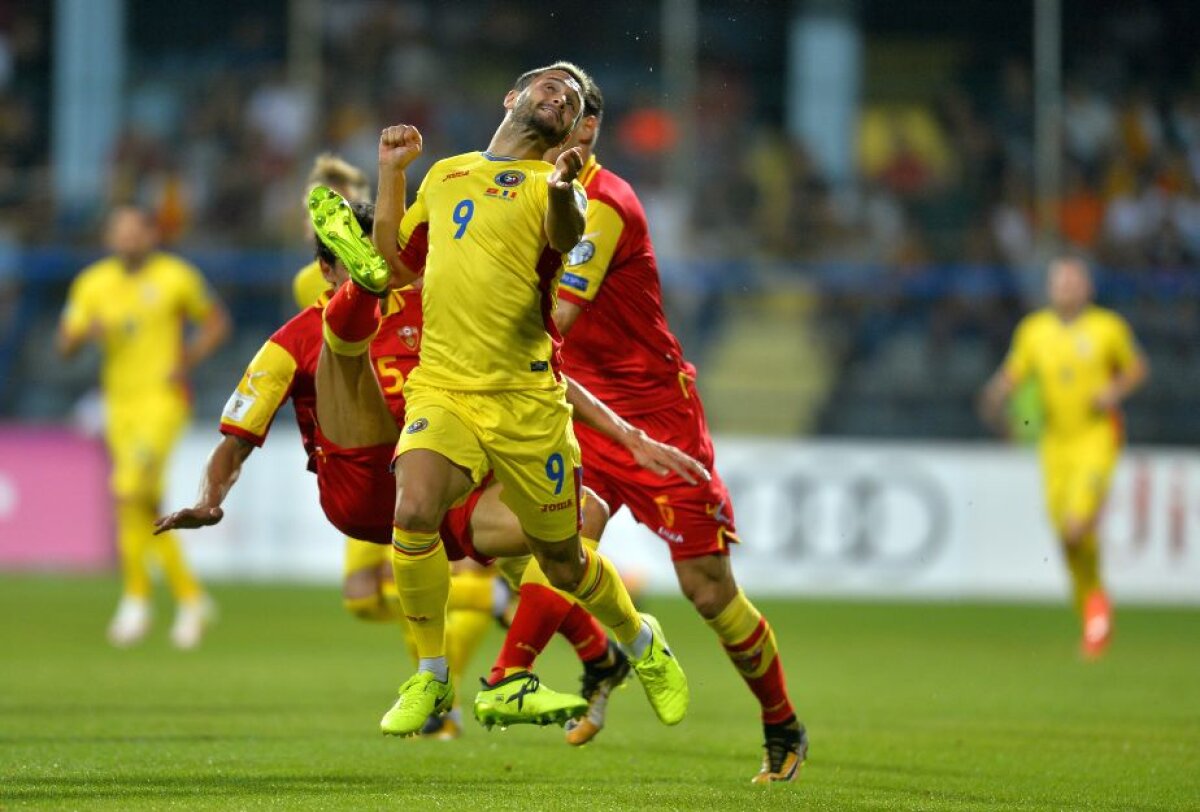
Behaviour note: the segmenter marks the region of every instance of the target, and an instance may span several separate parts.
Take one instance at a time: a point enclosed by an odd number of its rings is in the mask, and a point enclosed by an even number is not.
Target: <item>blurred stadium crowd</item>
[[[596,36],[582,49],[549,48],[564,20],[530,3],[476,2],[448,5],[347,0],[324,5],[318,61],[299,67],[289,51],[286,3],[273,0],[216,20],[193,2],[168,12],[134,1],[125,125],[114,150],[107,202],[135,201],[153,208],[167,243],[185,253],[248,248],[271,257],[263,274],[205,267],[233,308],[243,335],[199,387],[201,411],[219,404],[247,353],[287,308],[263,280],[278,273],[278,292],[304,249],[300,197],[313,154],[328,148],[371,171],[379,127],[400,120],[422,128],[429,157],[455,154],[484,142],[495,119],[497,98],[518,71],[551,51],[578,57],[605,86],[610,108],[599,157],[633,183],[647,204],[680,334],[716,388],[733,389],[740,401],[727,407],[710,393],[717,429],[970,438],[983,432],[972,412],[973,393],[1002,354],[1018,315],[1037,301],[1041,276],[1033,195],[1034,126],[1028,19],[1017,29],[1021,42],[970,53],[970,36],[945,30],[914,47],[884,3],[862,3],[867,56],[857,141],[857,178],[837,185],[783,125],[787,4],[702,3],[695,174],[688,195],[680,195],[664,168],[680,134],[660,102],[658,22],[630,4],[589,20]],[[1185,402],[1200,376],[1200,61],[1172,36],[1170,7],[1106,5],[1084,25],[1090,39],[1065,40],[1064,192],[1055,209],[1063,242],[1101,265],[1101,298],[1129,315],[1159,375],[1134,405],[1133,438],[1157,441],[1200,440],[1200,421]],[[95,247],[98,210],[65,213],[49,195],[51,20],[45,7],[0,2],[0,310],[30,330],[48,330],[66,277],[48,271],[49,293],[30,306],[26,248],[41,245]],[[11,333],[0,337],[0,367],[24,385],[0,388],[0,413],[30,418],[63,414],[72,378],[30,386],[40,358]],[[782,360],[793,365],[765,389],[752,358],[772,365],[788,342],[807,346]],[[937,27],[934,3],[909,24]],[[586,3],[557,4],[564,17],[586,13]],[[764,406],[746,408],[746,389],[758,387]]]

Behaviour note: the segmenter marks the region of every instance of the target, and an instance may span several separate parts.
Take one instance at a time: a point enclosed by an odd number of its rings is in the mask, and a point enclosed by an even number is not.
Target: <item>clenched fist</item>
[[[382,132],[380,137],[378,155],[380,167],[395,170],[403,170],[422,153],[423,140],[419,131],[415,126],[401,124],[387,127]]]
[[[558,157],[555,163],[555,169],[548,178],[548,183],[551,188],[563,191],[570,189],[583,166],[583,156],[580,147],[573,147],[562,152]]]

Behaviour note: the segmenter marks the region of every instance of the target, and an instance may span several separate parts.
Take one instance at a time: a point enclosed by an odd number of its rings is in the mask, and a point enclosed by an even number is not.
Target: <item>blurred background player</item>
[[[113,645],[126,646],[139,642],[149,630],[151,619],[150,560],[159,561],[178,608],[169,638],[179,648],[191,648],[199,644],[213,605],[190,570],[175,534],[153,535],[153,526],[163,491],[165,467],[174,444],[188,422],[190,407],[187,379],[191,369],[210,355],[230,334],[230,323],[224,308],[214,299],[199,271],[179,257],[157,251],[157,229],[146,212],[130,206],[114,209],[107,222],[106,243],[111,255],[84,269],[71,284],[58,332],[58,350],[69,358],[90,340],[99,344],[103,358],[101,376],[105,413],[105,433],[113,468],[111,484],[116,505],[117,535],[123,575],[123,594],[107,634]],[[184,339],[187,323],[196,326],[189,341]]]
[[[1003,409],[1016,388],[1027,379],[1037,379],[1046,421],[1040,443],[1046,505],[1071,575],[1075,609],[1082,619],[1082,653],[1089,658],[1101,656],[1108,644],[1112,629],[1112,607],[1101,580],[1097,525],[1123,441],[1121,403],[1147,380],[1148,367],[1127,322],[1115,312],[1093,305],[1093,285],[1088,267],[1081,258],[1063,257],[1050,263],[1048,278],[1049,306],[1025,317],[1016,329],[1007,359],[987,384],[983,394],[984,417],[992,426],[1004,426]]]
[[[554,320],[564,337],[564,369],[637,427],[686,451],[713,470],[713,445],[695,383],[696,369],[684,359],[681,346],[669,329],[663,309],[658,269],[643,207],[628,183],[598,163],[593,153],[605,106],[599,87],[593,83],[585,90],[584,118],[562,147],[581,149],[585,162],[579,176],[588,196],[586,234],[567,258]],[[728,657],[760,703],[765,742],[764,762],[756,781],[793,781],[807,753],[807,737],[789,699],[773,629],[736,584],[729,558],[729,543],[737,541],[729,495],[719,476],[696,483],[650,475],[611,442],[582,425],[578,431],[589,483],[614,511],[624,504],[640,522],[667,541],[681,589],[720,640]],[[580,744],[598,731],[594,718],[585,718],[567,736]],[[585,696],[603,700],[607,681],[584,685]]]

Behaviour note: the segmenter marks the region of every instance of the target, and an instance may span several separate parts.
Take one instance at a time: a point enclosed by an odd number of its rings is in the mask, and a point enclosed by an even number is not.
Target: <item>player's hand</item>
[[[381,133],[378,152],[379,164],[381,168],[399,171],[404,169],[421,154],[423,147],[423,139],[418,129],[414,126],[401,124],[387,127]]]
[[[154,524],[155,528],[153,534],[157,535],[167,531],[181,529],[193,529],[215,525],[223,519],[223,509],[219,507],[195,507],[183,509],[157,519]]]
[[[711,475],[700,462],[675,447],[653,440],[641,430],[635,430],[626,441],[626,447],[640,466],[663,477],[673,474],[678,475],[690,484],[711,481]]]
[[[565,150],[559,155],[555,163],[555,169],[548,178],[548,184],[551,189],[562,191],[571,190],[573,181],[577,178],[583,166],[583,156],[580,147],[572,147],[571,149]]]

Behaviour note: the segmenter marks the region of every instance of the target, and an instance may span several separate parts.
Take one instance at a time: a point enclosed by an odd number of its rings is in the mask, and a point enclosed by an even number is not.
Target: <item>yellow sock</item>
[[[767,671],[776,655],[776,645],[773,632],[768,625],[763,624],[761,614],[739,588],[737,594],[717,616],[705,622],[717,635],[734,665],[743,676],[749,679],[760,677]],[[762,627],[761,640],[751,640]]]
[[[485,638],[493,623],[490,611],[458,610],[449,612],[449,624],[447,630],[447,663],[452,680],[459,685],[467,685],[466,674],[473,656]]]
[[[482,612],[490,616],[494,604],[493,575],[489,572],[464,572],[452,575],[449,594],[448,611],[464,610]]]
[[[445,656],[446,607],[448,600],[450,585],[449,563],[439,535],[435,533],[414,533],[394,527],[393,536],[393,569],[397,593],[420,658],[436,658]]]
[[[1065,547],[1066,562],[1072,579],[1074,606],[1078,614],[1082,617],[1087,597],[1094,591],[1101,588],[1099,573],[1097,532],[1093,530],[1083,537],[1079,545],[1073,548]]]
[[[139,503],[128,501],[120,501],[116,508],[118,548],[120,553],[124,595],[135,598],[149,599],[151,591],[151,584],[147,560],[152,537],[146,509]]]
[[[158,558],[170,590],[177,601],[184,602],[194,601],[202,596],[202,589],[187,563],[177,537],[174,533],[168,532],[152,537],[151,545]]]
[[[587,610],[612,631],[618,642],[625,644],[633,642],[641,628],[642,620],[635,608],[632,600],[614,565],[604,556],[584,545],[585,572],[574,595]]]

